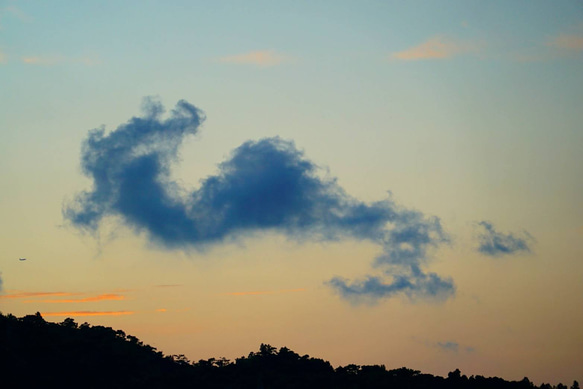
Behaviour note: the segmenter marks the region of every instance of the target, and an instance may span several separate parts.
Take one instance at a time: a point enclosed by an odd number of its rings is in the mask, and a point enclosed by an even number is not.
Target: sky
[[[583,381],[583,128],[583,3],[576,1],[471,1],[413,2],[383,1],[212,1],[4,1],[0,6],[0,311],[18,316],[39,312],[49,321],[75,320],[122,329],[167,354],[184,354],[192,360],[246,355],[264,342],[330,361],[334,365],[383,364],[388,368],[407,367],[443,376],[459,367],[463,374],[519,380],[526,376],[536,383]]]

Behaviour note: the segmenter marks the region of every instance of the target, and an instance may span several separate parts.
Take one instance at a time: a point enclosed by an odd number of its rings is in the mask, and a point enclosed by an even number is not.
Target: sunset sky
[[[383,363],[388,368],[407,367],[442,376],[459,367],[462,373],[550,383],[583,381],[583,5],[580,1],[118,1],[3,1],[0,9],[0,311],[18,316],[39,312],[49,321],[75,320],[124,330],[167,354],[184,354],[192,360],[246,355],[265,343],[328,360],[334,365]]]

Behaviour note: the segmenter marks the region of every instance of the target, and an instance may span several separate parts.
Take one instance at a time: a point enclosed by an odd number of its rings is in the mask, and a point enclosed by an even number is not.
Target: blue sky
[[[364,363],[406,366],[441,375],[460,367],[463,373],[550,382],[582,380],[582,314],[581,259],[583,235],[582,179],[583,7],[579,2],[363,2],[337,1],[299,2],[76,2],[0,1],[0,207],[4,218],[0,225],[0,311],[20,315],[39,311],[52,321],[70,317],[124,329],[167,353],[183,353],[193,359],[243,355],[266,342],[330,360],[333,364]],[[178,138],[167,136],[174,123],[171,111],[182,99],[207,119]],[[195,228],[202,237],[220,236],[209,243],[167,244],[167,232],[190,238]],[[159,102],[168,112],[159,116],[140,110],[145,98]],[[101,210],[89,231],[74,217]],[[103,129],[99,143],[83,148],[93,129]],[[92,153],[108,155],[87,165],[81,161]],[[154,127],[162,132],[144,140],[138,135]],[[91,201],[80,201],[83,192],[95,194]],[[107,177],[107,187],[97,183],[101,173]]]

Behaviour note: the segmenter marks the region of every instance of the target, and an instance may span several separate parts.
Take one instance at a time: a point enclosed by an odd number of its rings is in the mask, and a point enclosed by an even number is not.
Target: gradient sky
[[[124,330],[167,354],[184,354],[193,360],[222,356],[233,359],[268,343],[341,364],[384,364],[389,368],[407,367],[442,376],[458,367],[462,372],[518,380],[527,375],[534,383],[583,381],[583,43],[583,4],[578,1],[446,1],[440,2],[352,1],[212,1],[82,1],[0,1],[0,311],[20,316],[40,311],[47,320],[60,322],[67,317]],[[177,104],[198,109],[171,113]],[[158,131],[144,140],[139,134]]]

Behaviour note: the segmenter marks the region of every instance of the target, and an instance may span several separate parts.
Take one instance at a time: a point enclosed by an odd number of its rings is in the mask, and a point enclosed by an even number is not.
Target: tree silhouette
[[[158,388],[235,389],[329,389],[449,389],[453,388],[474,389],[531,389],[538,388],[526,377],[520,381],[506,381],[499,377],[464,376],[459,369],[450,372],[446,378],[423,373],[405,367],[389,370],[383,365],[361,365],[351,364],[334,369],[329,362],[306,355],[301,356],[287,347],[277,348],[268,344],[261,344],[259,350],[231,361],[225,358],[214,358],[192,362],[183,354],[165,356],[159,351],[123,331],[101,326],[92,326],[88,323],[78,324],[70,317],[59,323],[46,322],[39,312],[19,318],[12,315],[0,315],[0,378],[1,388],[81,387],[86,388],[137,388],[141,389]],[[554,387],[549,384],[542,384],[539,389],[568,389],[560,383]],[[579,389],[578,381],[574,381],[570,389]]]

